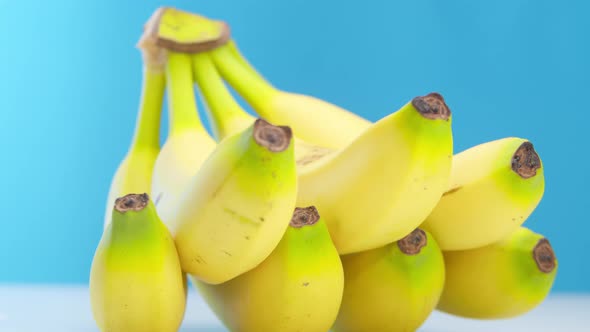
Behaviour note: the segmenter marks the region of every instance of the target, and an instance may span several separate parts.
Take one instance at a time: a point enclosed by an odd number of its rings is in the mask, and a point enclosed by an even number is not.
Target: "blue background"
[[[228,21],[243,53],[278,88],[317,96],[351,110],[373,121],[394,111],[414,96],[433,91],[442,92],[454,114],[455,151],[459,151],[483,142],[507,136],[519,136],[531,139],[544,162],[547,182],[544,199],[525,225],[550,238],[561,265],[553,291],[590,291],[588,200],[588,149],[586,145],[590,58],[588,1],[405,1],[358,2],[330,1],[139,1],[135,2],[105,1],[0,1],[0,142],[2,149],[1,180],[0,283],[86,283],[93,253],[101,236],[104,204],[112,175],[125,153],[134,128],[141,83],[141,57],[135,46],[144,22],[159,5],[169,5]],[[166,135],[167,122],[164,117],[162,136]]]

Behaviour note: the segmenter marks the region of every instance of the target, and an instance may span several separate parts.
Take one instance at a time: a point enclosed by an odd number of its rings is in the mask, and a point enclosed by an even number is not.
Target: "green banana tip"
[[[544,273],[550,273],[555,269],[556,265],[556,258],[552,247],[549,242],[546,238],[541,238],[533,249],[533,256],[539,270]]]
[[[302,207],[304,208],[296,207],[293,213],[292,218],[290,222],[290,226],[295,228],[299,228],[310,225],[314,225],[318,222],[320,218],[318,210],[315,206]]]
[[[290,145],[293,136],[291,128],[288,126],[276,126],[260,118],[255,121],[253,131],[253,138],[257,144],[266,148],[272,152],[280,152],[286,150]]]
[[[424,96],[420,96],[413,98],[411,102],[415,109],[424,117],[428,119],[437,120],[439,119],[447,121],[451,116],[451,111],[441,94],[433,92]]]
[[[536,175],[538,169],[541,168],[541,163],[540,158],[531,142],[528,141],[521,144],[513,155],[511,165],[513,171],[523,178],[526,179],[533,177]]]
[[[427,236],[425,232],[421,229],[417,228],[409,234],[403,238],[397,241],[397,245],[402,252],[407,255],[414,255],[419,254],[422,248],[427,245]]]
[[[149,201],[149,197],[147,193],[141,194],[130,194],[117,198],[114,205],[115,210],[121,213],[124,213],[128,211],[140,211],[144,209],[148,205]]]

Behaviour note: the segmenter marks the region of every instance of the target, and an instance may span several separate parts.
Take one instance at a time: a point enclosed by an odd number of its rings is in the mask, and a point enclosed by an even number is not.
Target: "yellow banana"
[[[173,213],[168,224],[171,228],[178,250],[183,270],[205,282],[215,284],[227,281],[253,268],[264,260],[278,243],[286,229],[295,204],[297,189],[296,169],[290,128],[274,126],[260,118],[245,130],[222,141],[204,163],[197,174],[187,182],[187,189],[171,209]]]
[[[227,43],[210,51],[211,56],[224,79],[245,99],[260,116],[273,123],[291,126],[296,136],[312,144],[329,148],[336,149],[344,147],[353,140],[371,125],[369,121],[351,112],[333,104],[312,96],[280,90],[276,88],[252,67],[238,51],[234,41],[230,39]]]
[[[341,307],[333,329],[334,332],[413,331],[417,330],[434,310],[442,293],[445,277],[445,269],[442,253],[435,240],[429,233],[417,228],[401,240],[373,250],[342,256],[345,284]]]
[[[499,240],[522,225],[539,203],[544,193],[544,171],[541,160],[530,141],[516,137],[507,137],[478,145],[454,155],[449,188],[440,201],[421,227],[432,233],[443,250],[463,250],[481,247]]]
[[[506,237],[497,242],[476,249],[444,252],[444,257],[446,269],[446,282],[437,309],[454,315],[471,318],[486,319],[509,318],[524,314],[539,305],[548,295],[552,287],[558,268],[558,262],[549,241],[540,234],[521,226]]]
[[[128,194],[116,200],[112,209],[112,221],[105,230],[93,258],[89,282],[91,305],[94,318],[101,331],[116,332],[173,332],[178,330],[184,317],[187,291],[186,275],[182,273],[180,264],[173,240],[165,226],[158,217],[152,202],[147,194]]]
[[[218,142],[231,135],[244,130],[254,122],[256,118],[245,111],[237,102],[231,94],[220,75],[208,53],[198,53],[192,55],[194,75],[195,80],[205,106],[214,137]],[[316,146],[306,142],[294,135],[295,157],[298,164],[303,163],[310,159],[316,159],[333,151],[332,149]]]
[[[418,226],[436,205],[442,194],[448,187],[453,147],[450,112],[441,95],[434,93],[426,96],[417,97],[397,111],[373,124],[345,148],[335,151],[312,146],[305,148],[295,147],[300,151],[297,155],[299,189],[297,205],[302,206],[316,205],[326,218],[331,235],[340,254],[362,251],[382,246],[402,238]],[[242,127],[250,116],[233,99],[206,53],[192,55],[195,76],[204,99],[213,127],[221,138]]]
[[[143,76],[141,98],[133,139],[126,155],[117,168],[113,176],[109,189],[104,216],[103,227],[106,228],[110,224],[112,215],[112,206],[117,198],[133,192],[150,192],[153,168],[160,149],[159,138],[159,131],[165,83],[164,65],[162,58],[163,50],[155,47],[153,40],[143,35],[138,44],[143,56]]]
[[[219,285],[208,285],[189,276],[213,311],[230,331],[253,332],[279,331],[284,332],[327,332],[335,320],[341,302],[344,283],[342,265],[338,254],[331,240],[326,226],[315,207],[311,206],[306,208],[295,208],[290,224],[279,244],[263,262],[255,268],[229,281]]]
[[[187,183],[197,172],[202,164],[214,149],[216,144],[202,124],[197,113],[196,101],[194,93],[191,60],[188,54],[169,52],[166,66],[167,86],[169,107],[168,107],[170,127],[168,137],[155,163],[151,190],[159,216],[169,226],[174,212],[173,207],[180,198]]]

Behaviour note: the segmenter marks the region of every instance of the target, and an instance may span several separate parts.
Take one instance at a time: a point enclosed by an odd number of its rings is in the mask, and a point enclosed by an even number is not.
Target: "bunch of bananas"
[[[113,179],[106,207],[103,234],[93,259],[90,276],[90,294],[94,318],[102,331],[178,331],[184,316],[189,279],[228,330],[260,332],[275,331],[415,331],[434,310],[469,318],[490,319],[516,317],[538,306],[548,295],[557,272],[557,259],[547,238],[522,225],[543,198],[545,172],[540,158],[529,139],[508,137],[480,144],[459,153],[453,153],[452,112],[438,92],[415,97],[393,113],[373,123],[320,99],[275,88],[240,53],[227,23],[166,6],[156,10],[145,25],[138,46],[143,56],[143,88],[133,140]],[[164,145],[159,144],[160,117],[165,93],[168,101],[169,131]],[[200,120],[195,97],[202,99],[213,133],[209,134]],[[232,96],[230,85],[260,117],[248,114]]]

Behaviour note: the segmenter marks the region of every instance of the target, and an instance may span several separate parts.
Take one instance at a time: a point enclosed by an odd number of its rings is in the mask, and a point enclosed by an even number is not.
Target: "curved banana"
[[[141,98],[133,138],[126,155],[117,168],[114,174],[109,188],[103,222],[103,231],[110,224],[112,216],[112,207],[117,198],[133,192],[150,192],[153,168],[160,149],[159,138],[160,120],[165,87],[165,77],[162,56],[163,51],[153,45],[153,41],[145,36],[137,43],[143,55],[143,74]]]
[[[369,121],[349,111],[318,98],[302,94],[283,91],[274,87],[248,63],[238,51],[234,41],[230,40],[225,44],[210,51],[211,56],[224,79],[245,99],[260,116],[273,123],[291,126],[296,136],[312,144],[333,149],[338,149],[347,145],[371,125]]]
[[[169,123],[170,127],[168,136],[155,163],[151,190],[158,213],[165,224],[170,225],[174,213],[173,208],[185,189],[186,185],[196,173],[215,147],[216,143],[207,132],[202,124],[197,111],[195,95],[194,95],[191,59],[188,54],[178,53],[169,51],[166,66],[168,101]]]
[[[500,241],[477,249],[444,252],[444,257],[446,269],[446,282],[437,309],[458,316],[482,319],[492,319],[509,318],[524,314],[538,306],[548,295],[552,287],[558,268],[558,262],[549,241],[540,234],[521,226]]]
[[[218,285],[208,285],[189,276],[212,310],[230,331],[255,332],[271,331],[292,332],[300,331],[311,332],[324,332],[329,330],[337,316],[341,301],[344,284],[342,265],[338,254],[331,240],[326,226],[315,207],[295,208],[290,224],[280,242],[267,259],[255,268],[225,283]]]
[[[445,270],[443,255],[434,238],[426,232],[417,228],[401,240],[379,248],[359,253],[342,256],[345,284],[342,304],[333,331],[338,332],[389,331],[416,331],[434,310],[442,293],[445,277]]]
[[[128,194],[116,200],[112,209],[112,221],[107,227],[103,234],[92,261],[89,284],[91,305],[94,318],[101,331],[142,332],[173,332],[178,330],[184,317],[187,291],[187,277],[182,271],[173,240],[164,224],[159,219],[152,202],[147,194]]]
[[[170,211],[174,212],[169,222],[177,246],[183,270],[205,282],[215,284],[227,281],[253,268],[264,260],[278,243],[286,229],[295,204],[297,192],[297,181],[293,147],[290,127],[274,126],[259,118],[247,129],[222,141],[204,163],[199,171],[187,184],[187,189]]]
[[[217,70],[211,57],[208,53],[198,53],[192,55],[195,82],[201,95],[212,130],[214,137],[218,142],[229,136],[242,131],[251,125],[257,119],[245,111],[237,102],[231,94]],[[317,159],[321,156],[326,155],[334,150],[310,144],[306,142],[294,135],[295,157],[298,164],[304,163],[310,159]]]
[[[417,97],[397,111],[373,124],[350,144],[344,148],[336,151],[310,145],[300,140],[296,150],[299,186],[298,205],[303,206],[316,205],[326,218],[331,235],[340,254],[362,251],[382,246],[402,238],[418,226],[428,215],[448,187],[453,147],[451,124],[451,113],[440,94],[433,93],[426,96]],[[243,126],[249,116],[234,100],[205,53],[193,55],[195,78],[204,97],[213,128],[222,137]]]
[[[464,250],[480,247],[498,241],[523,224],[539,203],[544,193],[544,171],[541,160],[530,141],[516,137],[508,137],[474,146],[454,156],[449,190],[445,193],[435,208],[421,226],[433,234],[443,250]]]

